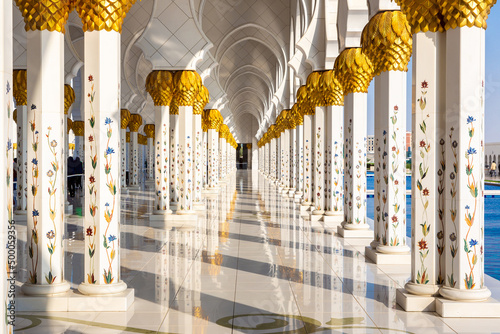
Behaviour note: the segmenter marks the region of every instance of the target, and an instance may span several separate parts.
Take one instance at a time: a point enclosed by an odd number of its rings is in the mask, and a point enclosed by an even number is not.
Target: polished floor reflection
[[[218,194],[205,197],[207,210],[200,213],[196,222],[173,222],[160,229],[150,227],[148,218],[153,209],[153,194],[151,189],[130,192],[122,197],[122,251],[121,255],[122,279],[135,290],[135,302],[127,312],[17,313],[16,333],[301,333],[490,333],[500,330],[500,319],[443,319],[432,313],[405,313],[396,304],[396,290],[404,285],[410,275],[410,266],[376,265],[366,261],[364,255],[365,241],[346,241],[334,234],[335,227],[302,219],[297,206],[255,172],[238,171],[229,182],[222,187]],[[83,233],[81,217],[71,216],[67,221],[66,262],[66,278],[75,289],[83,279]],[[26,259],[26,226],[18,226],[20,259]],[[487,276],[486,285],[493,291],[493,297],[500,297],[500,284]],[[19,269],[19,286],[26,278],[26,269]],[[20,268],[25,268],[25,264],[21,261]]]

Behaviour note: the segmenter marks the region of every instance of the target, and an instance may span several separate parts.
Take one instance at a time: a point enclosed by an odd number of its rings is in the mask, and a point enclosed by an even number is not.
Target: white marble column
[[[146,154],[147,164],[147,175],[146,179],[149,181],[153,181],[154,179],[155,153],[155,125],[153,124],[147,124],[145,127],[145,131],[147,139],[146,151],[147,155]]]
[[[202,86],[200,75],[193,71],[179,71],[174,74],[174,97],[179,110],[179,121],[178,125],[179,133],[179,144],[178,148],[179,154],[179,175],[178,179],[179,187],[179,201],[176,213],[181,215],[194,214],[193,206],[194,194],[194,182],[193,175],[195,171],[193,146],[195,142],[193,136],[193,106],[196,98]],[[199,131],[201,132],[201,117],[200,115]]]
[[[0,271],[0,279],[3,283],[3,287],[0,291],[0,297],[2,302],[0,309],[5,318],[5,322],[0,326],[1,333],[12,333],[14,329],[13,323],[15,322],[15,300],[12,298],[8,298],[6,279],[15,278],[10,272],[15,270],[14,264],[8,257],[8,253],[11,249],[15,252],[15,245],[8,244],[8,230],[14,229],[13,216],[13,174],[12,165],[13,155],[12,146],[7,146],[7,154],[0,154],[0,160],[1,172],[6,178],[7,182],[2,182],[0,193],[0,218],[3,223],[0,235],[0,244],[7,248],[0,258],[0,266],[4,269]],[[4,143],[12,143],[13,134],[10,132],[10,125],[13,120],[13,113],[14,109],[12,92],[13,82],[12,68],[13,64],[13,41],[12,2],[8,1],[3,1],[0,5],[0,16],[2,19],[0,22],[0,45],[2,45],[2,55],[0,58],[0,78],[1,90],[0,98],[2,129],[0,132],[0,140]]]
[[[129,123],[130,135],[130,150],[131,154],[130,159],[129,182],[129,189],[139,189],[139,177],[140,169],[142,169],[142,165],[140,165],[140,154],[138,138],[138,133],[139,129],[142,124],[142,117],[138,114],[131,114],[131,118]]]
[[[81,293],[91,295],[113,294],[124,291],[128,286],[120,279],[120,240],[121,162],[120,158],[121,126],[120,91],[120,33],[116,31],[88,31],[84,32],[85,46],[85,69],[84,73],[85,119],[86,148],[85,163],[85,209],[88,210],[85,215],[84,226],[85,250],[84,249],[85,267],[84,282],[77,287]],[[83,9],[79,8],[79,14],[84,16]]]
[[[296,183],[295,202],[297,203],[302,200],[304,185],[304,138],[303,117],[299,114],[296,119],[297,123],[295,131],[296,135],[296,142],[297,146],[296,147],[297,156],[296,165],[297,163],[296,170],[297,168],[296,175]]]
[[[313,164],[312,166],[313,160],[313,115],[304,115],[303,118],[303,161],[303,199],[301,203],[302,210],[308,210],[312,203],[312,192]]]
[[[313,117],[313,143],[314,159],[312,163],[312,168],[314,176],[314,189],[312,193],[314,200],[314,206],[312,212],[311,212],[313,216],[322,216],[325,212],[325,170],[326,172],[325,163],[325,117],[326,107],[322,106],[317,106],[315,109],[315,113]]]
[[[17,178],[17,188],[16,192],[17,200],[17,204],[15,209],[17,214],[26,214],[27,206],[28,176],[28,172],[27,168],[28,164],[28,144],[28,129],[27,108],[26,104],[17,106]]]
[[[193,190],[194,194],[193,203],[195,209],[204,210],[205,206],[202,201],[203,175],[203,153],[202,155],[203,147],[203,138],[202,121],[202,117],[201,113],[199,114],[193,114],[193,156],[194,160],[193,183]]]
[[[446,30],[446,123],[445,127],[447,135],[445,147],[446,155],[447,176],[445,180],[445,248],[445,270],[444,285],[438,292],[447,299],[469,301],[479,301],[487,299],[491,293],[484,283],[484,117],[485,49],[485,29],[464,27]]]
[[[27,76],[28,103],[30,107],[28,111],[26,126],[29,126],[28,137],[28,161],[29,181],[27,225],[29,257],[27,261],[28,280],[23,286],[23,292],[27,294],[42,295],[65,292],[70,288],[69,283],[64,280],[64,251],[62,241],[64,230],[63,220],[64,216],[64,203],[60,190],[64,185],[62,172],[64,133],[63,125],[64,107],[64,33],[57,31],[27,31],[27,61],[28,65]]]
[[[178,151],[179,143],[179,119],[178,110],[173,110],[172,106],[170,106],[169,125],[170,123],[170,190],[170,205],[172,210],[177,210],[177,206],[179,201],[179,149]]]
[[[265,152],[264,156],[265,164],[265,175],[266,179],[270,179],[271,167],[271,154],[270,145],[271,147],[270,141],[269,141],[265,143]]]
[[[121,170],[120,174],[122,191],[127,187],[126,181],[127,159],[127,129],[130,119],[130,112],[126,109],[121,109],[121,116],[120,139],[120,149],[121,153],[120,158],[120,164]]]
[[[289,151],[289,172],[290,170],[289,179],[289,190],[288,195],[291,199],[294,197],[297,185],[297,133],[295,124],[295,120],[290,119],[290,128],[288,129],[290,141],[289,146],[290,146]],[[290,118],[293,118],[294,116],[290,114]]]
[[[343,126],[344,110],[343,106],[337,105],[327,107],[325,118],[326,138],[325,144],[326,158],[326,196],[326,207],[325,216],[331,217],[332,221],[338,222],[342,222],[343,216],[343,205],[344,191],[343,187],[344,169],[343,140]]]
[[[201,158],[202,162],[202,189],[205,190],[208,186],[208,157],[207,153],[208,149],[208,128],[205,127],[203,117],[202,115],[202,131],[203,129],[202,136]]]
[[[438,63],[438,58],[445,59],[443,52],[445,47],[445,35],[441,33],[426,32],[413,34],[413,78],[412,143],[412,239],[412,273],[411,280],[405,285],[405,289],[412,294],[430,296],[435,294],[444,282],[444,256],[446,251],[444,247],[444,217],[445,213],[444,202],[444,185],[446,174],[444,169],[446,165],[445,148],[445,112],[437,112],[445,102],[445,97],[439,93],[445,86],[440,78],[445,76],[445,68]]]
[[[366,222],[366,145],[367,127],[366,123],[367,103],[367,93],[352,93],[345,96],[344,105],[344,126],[345,132],[344,159],[344,194],[346,194],[344,200],[344,217],[343,228],[349,230],[368,230],[369,226]]]
[[[377,153],[379,146],[382,157],[382,168],[375,171],[380,182],[383,200],[380,204],[380,220],[377,225],[377,234],[375,238],[379,243],[375,250],[385,254],[396,254],[409,253],[409,248],[406,242],[406,72],[400,71],[385,71],[375,77],[375,116],[376,122],[375,131],[380,139],[376,148]]]
[[[217,189],[219,182],[219,136],[217,130],[220,124],[218,123],[216,115],[214,110],[213,115],[208,115],[208,122],[207,141],[208,147],[207,151],[208,163],[208,174],[207,185],[209,191],[213,191]],[[209,113],[213,113],[210,110]]]
[[[270,179],[273,184],[274,184],[277,178],[277,139],[276,139],[274,134],[271,140],[270,141],[270,172],[271,176]],[[272,132],[273,134],[275,132],[273,130]]]

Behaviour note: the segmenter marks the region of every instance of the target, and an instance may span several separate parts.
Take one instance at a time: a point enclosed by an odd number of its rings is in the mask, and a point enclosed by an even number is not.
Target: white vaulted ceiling
[[[144,87],[146,77],[153,69],[176,70],[188,69],[198,71],[210,93],[210,103],[206,107],[220,109],[227,123],[241,142],[249,142],[272,122],[282,109],[290,108],[293,103],[293,92],[298,79],[302,85],[304,78],[290,70],[290,61],[299,50],[296,45],[306,32],[315,16],[318,0],[143,0],[136,2],[128,14],[123,24],[121,52],[122,60],[121,105],[134,113],[141,113],[144,124],[153,122],[153,104]],[[69,17],[66,36],[65,57],[66,83],[72,82],[78,96],[72,111],[72,117],[76,120],[82,120],[81,84],[84,55],[84,40],[79,17],[74,11]],[[26,33],[21,15],[16,6],[14,10],[15,68],[26,68]],[[336,8],[338,0],[323,0]],[[308,55],[300,55],[300,59],[307,59]]]

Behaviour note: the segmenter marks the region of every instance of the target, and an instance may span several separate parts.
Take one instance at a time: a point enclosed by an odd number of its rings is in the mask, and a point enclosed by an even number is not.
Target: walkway
[[[238,171],[232,184],[225,186],[216,198],[207,200],[208,210],[194,223],[180,223],[169,225],[165,230],[148,227],[148,215],[152,210],[152,191],[131,192],[123,198],[122,239],[122,279],[136,291],[135,303],[128,312],[80,313],[34,313],[17,315],[16,333],[172,333],[404,333],[409,332],[418,333],[491,332],[500,329],[500,319],[474,321],[470,319],[442,319],[431,313],[406,313],[396,306],[396,289],[402,287],[410,275],[410,266],[384,266],[367,263],[363,255],[365,242],[349,243],[329,232],[333,228],[319,224],[315,226],[299,217],[296,206],[279,195],[262,177],[247,171]],[[80,218],[70,217],[67,224],[66,267],[66,278],[76,288],[83,278],[82,264],[83,232]],[[488,277],[486,284],[497,297],[500,291],[499,283]],[[26,241],[25,227],[19,226],[19,238]],[[25,258],[25,241],[20,243],[20,258]],[[26,273],[21,269],[19,279],[24,280]]]

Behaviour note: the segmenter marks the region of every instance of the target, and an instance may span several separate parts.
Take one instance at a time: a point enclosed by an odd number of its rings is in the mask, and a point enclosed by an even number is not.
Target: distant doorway
[[[248,169],[248,151],[247,144],[243,143],[238,144],[238,145],[236,157],[236,163],[237,169]]]

